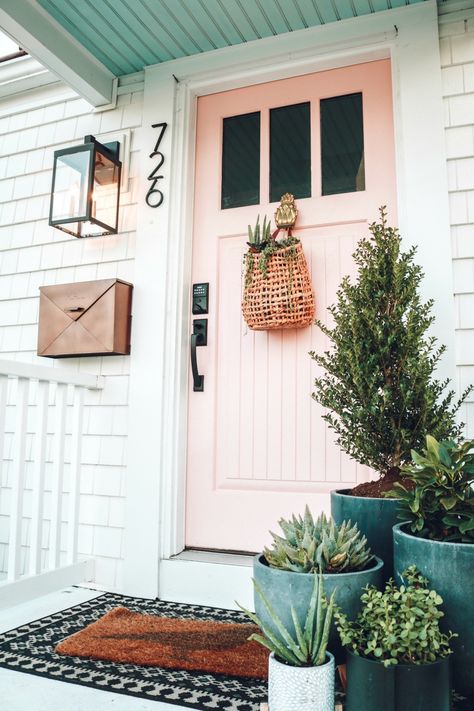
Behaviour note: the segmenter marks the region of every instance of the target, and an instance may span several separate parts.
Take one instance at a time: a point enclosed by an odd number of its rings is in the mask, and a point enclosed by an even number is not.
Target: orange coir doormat
[[[98,620],[59,643],[54,650],[60,654],[125,663],[174,669],[190,670],[261,679],[267,679],[268,651],[256,642],[248,641],[248,637],[259,629],[252,624],[229,623],[162,617],[132,612],[123,606],[111,610]]]

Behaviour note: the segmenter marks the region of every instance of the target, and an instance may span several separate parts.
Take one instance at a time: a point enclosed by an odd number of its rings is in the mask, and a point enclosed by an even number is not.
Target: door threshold
[[[170,557],[169,561],[188,561],[223,565],[244,566],[251,567],[253,563],[254,554],[250,553],[232,552],[204,549],[197,549],[189,548],[176,555]]]
[[[162,600],[229,609],[239,609],[237,602],[249,609],[253,609],[253,593],[252,574],[253,556],[217,551],[187,549],[176,555],[160,561],[159,596]]]

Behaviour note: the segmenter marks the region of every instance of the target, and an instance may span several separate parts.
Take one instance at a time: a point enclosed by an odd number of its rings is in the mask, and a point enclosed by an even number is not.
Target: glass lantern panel
[[[52,220],[57,221],[73,218],[85,217],[87,210],[88,184],[89,167],[91,158],[90,150],[85,150],[56,157],[52,212]]]
[[[95,154],[94,177],[91,216],[114,230],[116,229],[117,207],[119,191],[119,167],[99,150],[96,150]],[[87,234],[103,234],[105,230],[94,225],[95,230],[91,233],[87,227]]]

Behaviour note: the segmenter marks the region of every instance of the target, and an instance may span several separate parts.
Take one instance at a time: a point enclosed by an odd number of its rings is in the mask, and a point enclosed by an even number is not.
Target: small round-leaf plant
[[[277,660],[292,666],[319,666],[327,662],[326,653],[335,605],[335,590],[328,602],[324,595],[324,587],[322,575],[314,575],[314,585],[304,625],[302,626],[295,611],[291,606],[293,629],[286,628],[255,579],[253,582],[257,593],[277,632],[272,631],[256,614],[237,604],[260,629],[263,634],[253,633],[248,639],[257,641],[275,654]]]
[[[412,450],[412,463],[402,468],[406,479],[412,486],[405,486],[401,481],[395,484],[389,496],[400,498],[400,519],[409,521],[410,531],[417,536],[434,540],[448,542],[474,543],[474,439],[460,443],[450,440],[439,442],[429,434],[426,438],[426,446],[420,454]]]
[[[409,664],[420,665],[434,662],[451,654],[450,640],[457,635],[451,632],[443,633],[439,627],[439,621],[445,614],[439,609],[443,602],[442,598],[433,590],[429,590],[429,581],[421,575],[415,566],[409,566],[401,576],[406,583],[397,588],[392,578],[388,581],[383,592],[378,590],[375,586],[367,586],[361,597],[362,607],[355,621],[349,621],[346,615],[339,611],[335,613],[336,624],[343,646],[355,654],[381,662],[386,667],[398,664]]]
[[[360,240],[353,257],[358,270],[356,281],[344,276],[337,292],[337,302],[328,309],[334,323],[331,328],[320,321],[315,322],[331,343],[331,349],[321,354],[310,352],[311,356],[324,372],[315,381],[314,399],[327,410],[322,416],[337,436],[337,444],[355,460],[374,469],[383,477],[389,473],[395,478],[399,475],[401,467],[410,460],[410,451],[422,447],[427,431],[439,439],[456,439],[461,435],[462,425],[456,423],[455,415],[471,388],[467,389],[457,402],[453,390],[445,390],[450,380],[440,381],[434,377],[437,365],[445,350],[445,346],[437,346],[436,339],[428,334],[435,317],[431,314],[433,300],[422,302],[420,294],[420,285],[423,275],[421,267],[414,263],[416,246],[402,252],[399,230],[388,226],[386,208],[380,209],[380,221],[370,224],[371,237]]]
[[[293,515],[290,520],[280,519],[279,524],[283,532],[283,536],[270,532],[273,539],[273,546],[264,548],[263,554],[270,567],[301,573],[343,573],[365,570],[373,561],[373,556],[365,538],[351,521],[345,521],[338,527],[332,518],[327,519],[323,512],[315,521],[307,505],[303,517]]]

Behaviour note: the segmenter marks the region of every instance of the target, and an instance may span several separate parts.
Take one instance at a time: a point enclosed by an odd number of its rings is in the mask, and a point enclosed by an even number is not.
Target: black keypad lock
[[[209,283],[197,283],[193,285],[192,302],[192,314],[195,315],[208,314],[209,285]]]

